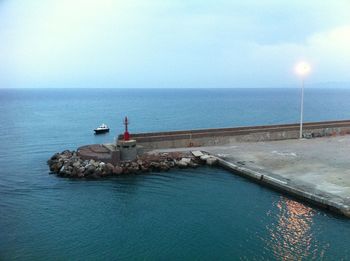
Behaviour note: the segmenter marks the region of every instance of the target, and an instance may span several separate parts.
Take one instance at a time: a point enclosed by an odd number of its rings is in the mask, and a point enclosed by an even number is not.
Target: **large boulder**
[[[206,161],[209,157],[210,159],[210,155],[205,154],[205,155],[200,156],[200,159],[204,161]]]
[[[113,164],[109,163],[108,162],[105,166],[105,172],[109,175],[113,173],[114,168]]]
[[[184,162],[181,158],[181,160],[176,162],[176,165],[180,168],[185,168],[189,165],[188,164],[185,160]]]
[[[206,164],[210,166],[216,165],[218,161],[219,160],[215,157],[212,156],[206,159]]]
[[[193,151],[191,152],[193,156],[198,157],[200,157],[204,155],[201,151]]]
[[[188,164],[191,162],[191,158],[182,158],[180,161],[184,162]]]
[[[85,167],[83,166],[82,165],[79,169],[80,174],[81,173],[84,173],[85,171]]]
[[[192,168],[196,168],[200,165],[196,163],[191,161],[188,165],[188,166]]]
[[[96,169],[94,165],[89,164],[89,165],[86,166],[86,169],[85,174],[89,176],[90,175],[91,175],[95,173]]]
[[[115,166],[113,169],[113,174],[118,175],[122,174],[123,172],[123,168],[119,166]]]
[[[58,160],[60,158],[60,154],[59,153],[55,153],[51,158],[51,160]]]
[[[164,171],[168,171],[170,168],[166,162],[161,162],[159,167],[160,169],[160,170]]]
[[[160,163],[156,162],[151,162],[150,165],[151,168],[155,170],[159,170],[160,168]]]
[[[74,166],[72,167],[79,168],[81,164],[80,161],[77,161],[72,164]]]

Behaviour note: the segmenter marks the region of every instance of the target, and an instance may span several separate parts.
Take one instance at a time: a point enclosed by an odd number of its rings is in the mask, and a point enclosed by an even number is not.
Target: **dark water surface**
[[[189,260],[236,260],[306,259],[345,260],[350,259],[350,220],[343,218],[286,197],[220,169],[206,168],[112,178],[96,181],[68,180],[49,175],[46,161],[53,153],[91,143],[111,142],[117,134],[122,132],[122,117],[129,115],[131,132],[202,128],[227,127],[247,125],[290,123],[297,122],[299,117],[299,91],[295,89],[242,89],[134,90],[88,89],[24,90],[0,90],[0,260],[45,260],[49,259],[62,260],[131,259],[162,260],[166,259]],[[350,119],[350,90],[308,89],[305,96],[305,121]],[[95,137],[91,130],[103,122],[111,126],[111,133]]]

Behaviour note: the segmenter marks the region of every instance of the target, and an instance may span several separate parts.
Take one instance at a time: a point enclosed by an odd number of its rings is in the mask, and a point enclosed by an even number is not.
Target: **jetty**
[[[146,155],[158,155],[158,158],[167,159],[171,167],[185,167],[189,165],[185,161],[192,162],[192,168],[208,161],[212,165],[222,167],[236,174],[268,187],[346,216],[350,218],[350,121],[329,121],[304,123],[303,139],[299,139],[299,124],[290,124],[227,128],[175,131],[132,134],[133,144],[138,154],[136,162]],[[104,145],[88,145],[77,150],[77,157],[84,157],[86,162],[92,154],[95,160],[108,161],[112,171],[115,164],[118,160],[124,164],[116,144],[108,144]],[[152,159],[148,156],[147,166],[151,166]],[[118,137],[119,145],[123,138],[122,134]]]

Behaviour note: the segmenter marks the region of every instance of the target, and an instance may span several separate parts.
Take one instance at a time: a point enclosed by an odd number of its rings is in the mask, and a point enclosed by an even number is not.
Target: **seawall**
[[[191,147],[214,146],[225,145],[236,142],[253,142],[278,140],[295,139],[299,138],[299,124],[294,124],[271,125],[263,126],[251,126],[245,127],[223,128],[208,129],[188,130],[163,132],[143,133],[132,134],[132,138],[137,140],[137,144],[141,146],[146,150],[160,149],[177,148]],[[332,136],[350,134],[350,120],[343,120],[341,121],[309,122],[303,124],[303,132],[305,137],[317,137]],[[118,139],[121,139],[121,134]]]
[[[330,121],[326,122],[304,123],[304,136],[310,139],[299,139],[299,124],[293,124],[195,130],[132,134],[132,138],[136,140],[138,149],[150,152],[143,154],[140,150],[139,155],[134,161],[121,161],[116,159],[118,155],[115,144],[89,145],[81,147],[75,152],[65,151],[54,155],[48,162],[51,171],[65,177],[102,177],[121,174],[143,172],[153,170],[161,171],[176,167],[196,167],[205,161],[210,165],[216,163],[232,172],[273,188],[323,207],[350,217],[350,170],[349,166],[350,144],[350,130],[350,121]],[[311,139],[313,137],[329,137],[327,138]],[[193,147],[200,147],[193,151]]]
[[[272,188],[340,214],[350,217],[350,170],[349,165],[350,145],[350,121],[345,120],[341,121],[311,122],[304,124],[303,132],[305,139],[299,139],[299,124],[292,124],[227,128],[148,133],[133,134],[133,137],[144,150],[173,151],[191,150],[195,147],[216,157],[220,166],[258,183]]]

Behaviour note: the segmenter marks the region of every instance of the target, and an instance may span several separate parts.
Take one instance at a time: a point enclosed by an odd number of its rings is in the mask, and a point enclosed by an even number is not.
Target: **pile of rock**
[[[202,161],[205,161],[207,165],[212,166],[217,164],[218,160],[216,157],[208,154],[204,154],[199,157]]]
[[[150,153],[152,154],[146,153],[139,157],[134,161],[121,162],[120,164],[116,165],[109,163],[98,161],[92,159],[88,160],[84,160],[79,157],[75,151],[64,150],[63,152],[54,154],[48,161],[48,163],[51,172],[63,177],[78,178],[96,178],[119,175],[131,173],[137,173],[153,171],[167,171],[173,168],[195,168],[204,164],[213,165],[217,163],[217,158],[206,154],[201,153],[195,157],[194,153],[188,152]]]

